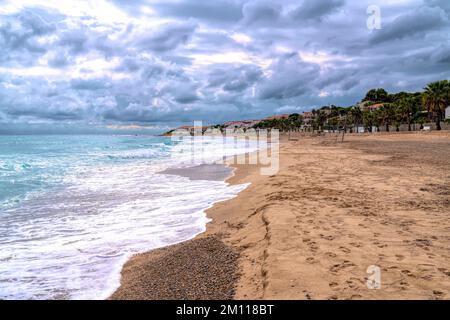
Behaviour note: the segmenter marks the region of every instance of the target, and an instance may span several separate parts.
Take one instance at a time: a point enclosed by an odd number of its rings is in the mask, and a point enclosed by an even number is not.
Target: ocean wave
[[[34,174],[25,179],[19,197],[12,193],[8,201],[18,200],[14,205],[0,208],[0,261],[8,261],[0,264],[0,299],[102,299],[108,297],[120,284],[120,269],[130,255],[187,240],[204,231],[209,220],[204,211],[217,202],[232,198],[248,185],[230,185],[222,181],[190,180],[184,176],[156,174],[166,168],[184,166],[190,153],[180,158],[177,152],[181,149],[191,150],[188,142],[174,143],[156,139],[145,141],[121,137],[113,141],[94,137],[99,140],[94,144],[92,140],[80,141],[84,145],[69,146],[75,150],[69,154],[66,149],[55,155],[55,149],[47,158],[40,154],[26,169]],[[236,154],[244,150],[243,146],[230,144],[224,148],[220,141],[210,140],[204,149],[205,157],[209,160],[219,159],[224,155]],[[30,191],[34,192],[32,197],[25,197]],[[65,144],[59,141],[58,145],[64,148]]]

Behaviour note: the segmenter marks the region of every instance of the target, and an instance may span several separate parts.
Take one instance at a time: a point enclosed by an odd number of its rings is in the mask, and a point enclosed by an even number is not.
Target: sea
[[[222,180],[201,180],[179,175],[160,173],[166,169],[185,168],[221,161],[224,157],[256,150],[257,146],[253,142],[219,137],[200,137],[201,149],[197,148],[199,143],[198,138],[174,138],[146,135],[0,135],[0,299],[106,299],[120,286],[120,272],[125,262],[134,254],[188,240],[205,230],[208,219],[204,211],[218,202],[233,198],[248,185],[231,185]]]

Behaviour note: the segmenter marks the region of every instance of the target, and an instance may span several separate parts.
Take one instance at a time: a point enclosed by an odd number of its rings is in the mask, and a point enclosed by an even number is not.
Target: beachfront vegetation
[[[436,113],[436,122],[437,130],[441,130],[440,122],[442,119],[446,108],[449,104],[450,90],[450,82],[447,80],[443,80],[428,84],[423,94],[423,102],[429,112]]]
[[[302,127],[303,122],[303,118],[299,113],[294,113],[289,115],[289,116],[285,118],[275,119],[269,119],[263,120],[255,125],[254,126],[255,129],[277,129],[281,131],[295,131]]]
[[[434,122],[437,130],[441,130],[441,122],[449,123],[448,119],[444,119],[446,109],[450,104],[450,81],[442,80],[428,84],[422,92],[407,92],[389,93],[382,88],[372,89],[368,91],[362,101],[355,105],[346,107],[333,105],[324,106],[301,114],[297,113],[273,116],[260,120],[235,121],[204,127],[203,132],[208,129],[216,129],[222,132],[226,130],[241,130],[245,132],[249,129],[277,129],[283,132],[296,131],[320,132],[326,130],[335,132],[342,131],[351,133],[356,132],[377,132],[382,130],[388,132],[392,130],[398,131],[407,129],[409,131],[420,129],[424,129],[424,124]],[[193,135],[193,127],[185,126],[179,128],[188,130]],[[172,129],[164,135],[172,135]]]
[[[263,120],[252,127],[256,129],[269,129],[274,128],[283,131],[297,131],[301,130],[316,131],[331,130],[335,131],[344,130],[348,132],[358,132],[362,130],[370,132],[377,131],[383,126],[385,131],[389,131],[393,128],[399,132],[401,125],[407,125],[409,132],[418,125],[421,130],[424,123],[435,122],[437,130],[441,130],[441,124],[444,120],[445,110],[450,104],[450,80],[441,80],[427,85],[422,92],[409,92],[389,93],[381,88],[369,90],[361,102],[353,106],[343,107],[331,105],[312,110],[309,117],[296,113],[283,117]]]

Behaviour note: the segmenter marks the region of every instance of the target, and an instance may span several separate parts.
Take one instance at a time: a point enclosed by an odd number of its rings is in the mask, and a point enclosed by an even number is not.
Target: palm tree
[[[382,110],[378,109],[376,109],[376,110],[372,112],[373,116],[373,124],[376,128],[376,132],[380,132],[380,126],[383,122],[382,115]]]
[[[290,130],[293,130],[298,131],[300,128],[303,122],[303,116],[297,113],[293,113],[295,114],[290,114],[287,120],[289,123]]]
[[[441,126],[440,124],[442,117],[449,102],[450,88],[450,82],[447,80],[441,80],[429,84],[423,89],[425,90],[422,96],[424,104],[429,112],[435,112],[437,115],[436,120],[436,124],[437,130],[441,130]]]
[[[363,119],[363,115],[361,110],[359,106],[356,106],[351,109],[351,114],[353,118],[355,126],[358,134],[359,126]]]
[[[366,110],[367,111],[363,111],[363,120],[364,126],[369,130],[367,131],[372,132],[372,128],[374,125],[375,124],[374,113],[370,111]]]
[[[396,106],[394,110],[394,116],[393,114],[394,123],[396,128],[396,132],[399,132],[400,130],[400,125],[402,124],[404,117],[404,116],[400,107],[398,106]]]
[[[323,131],[323,128],[325,123],[327,119],[327,115],[326,114],[323,110],[319,110],[316,114],[317,123],[320,131]]]
[[[401,121],[406,121],[408,124],[408,131],[411,131],[411,126],[414,118],[418,110],[418,109],[417,105],[412,97],[405,97],[400,100],[399,105],[399,112],[400,116],[399,116]]]
[[[380,109],[380,116],[383,123],[385,124],[386,128],[386,132],[389,132],[389,126],[392,122],[394,120],[395,114],[395,106],[391,103],[385,103]]]

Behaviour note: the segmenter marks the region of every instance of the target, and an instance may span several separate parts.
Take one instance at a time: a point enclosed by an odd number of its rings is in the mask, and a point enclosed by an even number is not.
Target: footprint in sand
[[[333,265],[330,269],[330,270],[332,273],[336,273],[345,268],[354,266],[356,265],[347,260],[346,260],[342,262],[343,263]]]
[[[347,280],[346,283],[348,288],[354,289],[358,286],[351,280]]]
[[[395,255],[398,261],[401,261],[405,259],[406,258],[402,255],[398,254],[396,255]]]
[[[306,262],[313,264],[318,262],[317,261],[317,260],[312,257],[308,257],[307,259],[306,257]]]
[[[330,235],[326,235],[320,234],[320,237],[324,239],[329,240],[329,241],[334,240],[334,236]]]
[[[444,296],[444,292],[437,290],[433,290],[433,295],[434,295],[438,298],[442,298]]]
[[[331,258],[335,258],[337,255],[335,253],[331,252],[326,252],[325,255]]]
[[[362,247],[362,244],[358,242],[353,242],[349,244],[352,245],[354,247],[358,248]]]
[[[448,270],[444,268],[438,268],[439,271],[446,275],[450,277],[450,270]]]
[[[429,281],[433,280],[434,277],[430,274],[426,274],[428,275],[424,275],[420,277],[420,278],[424,280]]]
[[[335,290],[338,289],[339,284],[336,282],[330,282],[329,284],[330,288]]]
[[[347,253],[347,254],[351,252],[351,250],[345,247],[339,247],[339,248],[342,252]]]
[[[305,293],[305,297],[307,300],[311,300],[312,298],[311,293],[305,290],[303,290],[304,295]]]
[[[310,250],[313,252],[317,252],[319,248],[320,247],[318,247],[316,242],[310,242],[309,245]]]
[[[410,271],[406,269],[405,269],[400,272],[406,275],[411,277],[415,277],[415,275]]]
[[[400,283],[401,288],[405,290],[408,289],[409,285],[410,286],[408,282],[404,280],[401,280]]]
[[[378,242],[374,242],[375,245],[379,248],[384,248],[388,246],[389,245]]]

